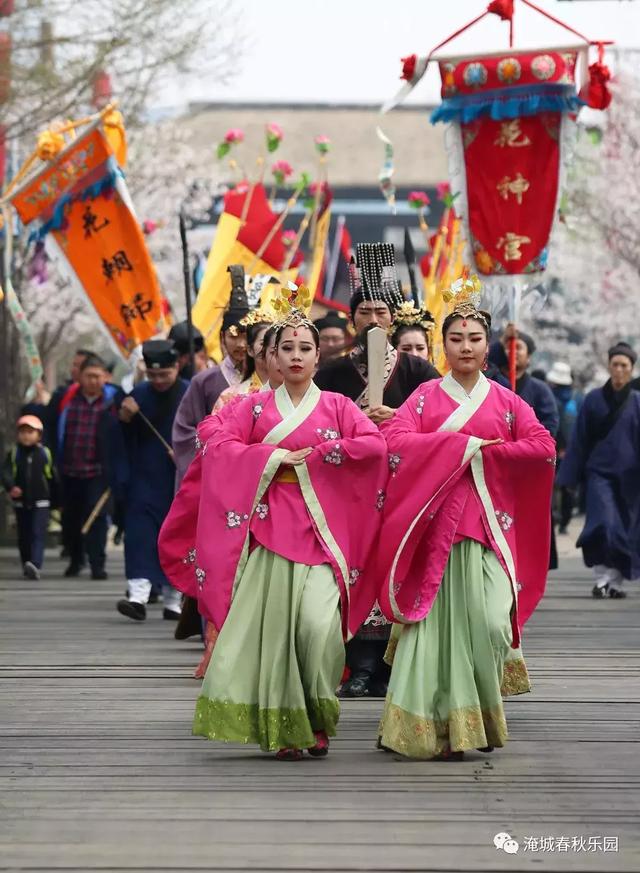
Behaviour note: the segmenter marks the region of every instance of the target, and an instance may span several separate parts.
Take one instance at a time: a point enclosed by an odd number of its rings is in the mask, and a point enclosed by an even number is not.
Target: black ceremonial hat
[[[172,340],[152,339],[143,343],[142,349],[143,357],[145,364],[148,369],[155,369],[168,368],[174,365],[178,357],[178,353]]]
[[[189,351],[188,334],[188,322],[184,320],[173,325],[168,335],[168,339],[173,341],[178,354],[185,354]],[[192,326],[193,336],[194,351],[201,351],[204,347],[204,339],[202,333],[194,326]]]

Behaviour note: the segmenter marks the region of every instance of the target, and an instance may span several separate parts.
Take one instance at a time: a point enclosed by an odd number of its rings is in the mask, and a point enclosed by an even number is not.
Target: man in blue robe
[[[506,381],[509,377],[509,364],[507,349],[511,337],[516,336],[516,392],[534,411],[539,421],[555,439],[560,424],[558,408],[552,391],[548,384],[528,373],[532,355],[536,349],[535,342],[531,336],[509,325],[500,341],[492,343],[489,356],[489,363],[497,366]],[[495,379],[502,384],[505,382]]]
[[[115,490],[123,497],[124,507],[125,567],[127,578],[127,598],[119,601],[116,607],[121,614],[138,621],[145,621],[147,604],[152,590],[163,595],[165,619],[178,620],[181,612],[181,596],[168,582],[159,563],[156,539],[174,497],[175,467],[171,445],[172,426],[179,404],[187,389],[187,383],[178,377],[178,354],[171,340],[150,340],[143,344],[143,356],[147,370],[147,381],[140,383],[123,401],[120,408],[120,437],[115,466]]]
[[[632,389],[631,379],[637,355],[627,343],[620,342],[608,350],[610,378],[603,387],[591,391],[585,398],[569,446],[558,475],[558,485],[574,489],[583,480],[586,487],[586,521],[577,545],[582,548],[585,565],[594,568],[596,580],[592,593],[595,598],[624,598],[623,580],[640,577],[640,394]]]

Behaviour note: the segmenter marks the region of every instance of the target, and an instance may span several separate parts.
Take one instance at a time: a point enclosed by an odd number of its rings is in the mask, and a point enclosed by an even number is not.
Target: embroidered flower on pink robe
[[[205,570],[199,567],[195,568],[196,581],[199,589],[202,589],[206,579],[206,574]]]
[[[382,490],[378,490],[376,498],[376,509],[378,512],[382,511],[385,503],[386,497],[386,493]]]
[[[513,523],[512,517],[507,513],[503,511],[496,510],[495,514],[501,527],[505,531],[509,531]]]
[[[186,556],[182,560],[183,564],[195,563],[196,559],[196,548],[190,548]]]
[[[363,571],[357,568],[352,568],[349,574],[349,585],[352,586],[356,584]]]
[[[328,453],[324,457],[324,462],[338,466],[342,464],[344,460],[344,454],[339,444],[340,443],[336,443],[333,449]]]
[[[512,430],[512,426],[515,418],[514,413],[510,411],[508,411],[504,414],[504,418],[509,430],[511,431]]]
[[[259,518],[263,520],[267,518],[269,511],[269,506],[265,503],[259,503],[256,507],[255,511]]]
[[[257,420],[262,413],[263,409],[263,405],[261,404],[255,404],[253,408],[253,413],[254,419],[256,419]]]
[[[418,399],[418,403],[416,407],[416,412],[420,415],[422,414],[424,407],[424,400],[425,398],[423,394],[421,394]]]
[[[243,520],[248,520],[248,515],[244,514],[243,516],[232,510],[226,512],[227,528],[235,528],[241,526]]]
[[[331,428],[327,429],[317,428],[316,431],[324,440],[331,440],[340,439],[341,435],[337,430]]]
[[[397,454],[389,454],[388,458],[388,462],[390,470],[391,470],[392,474],[396,473],[400,465],[401,461],[401,456]]]

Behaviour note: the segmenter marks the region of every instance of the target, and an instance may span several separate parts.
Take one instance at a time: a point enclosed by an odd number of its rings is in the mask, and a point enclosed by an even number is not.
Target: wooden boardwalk
[[[200,653],[197,642],[176,642],[159,606],[151,608],[146,624],[131,623],[116,613],[115,602],[124,590],[121,554],[110,555],[110,581],[61,580],[62,563],[51,558],[41,582],[19,580],[13,551],[0,551],[0,870],[149,871],[522,871],[640,871],[640,594],[635,587],[626,601],[591,601],[589,578],[574,557],[550,580],[547,596],[530,625],[524,643],[535,692],[507,702],[511,742],[490,756],[474,754],[461,763],[411,762],[372,749],[382,701],[353,701],[344,706],[339,736],[328,759],[283,764],[250,748],[224,747],[190,736],[191,715],[199,684],[189,677]],[[492,838],[504,830],[520,843],[517,855],[495,849]]]

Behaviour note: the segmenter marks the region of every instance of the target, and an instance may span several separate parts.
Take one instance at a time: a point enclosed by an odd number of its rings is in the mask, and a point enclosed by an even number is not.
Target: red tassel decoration
[[[416,54],[411,55],[401,59],[402,63],[402,72],[401,79],[411,83],[415,74],[418,58]]]
[[[588,84],[582,91],[580,95],[586,102],[588,106],[594,109],[604,110],[611,104],[612,96],[607,84],[611,78],[611,73],[608,67],[603,63],[604,57],[604,45],[598,44],[598,61],[589,66],[589,72],[590,76]]]
[[[487,7],[488,12],[499,16],[501,20],[506,20],[510,21],[513,19],[514,9],[514,0],[493,0]]]

